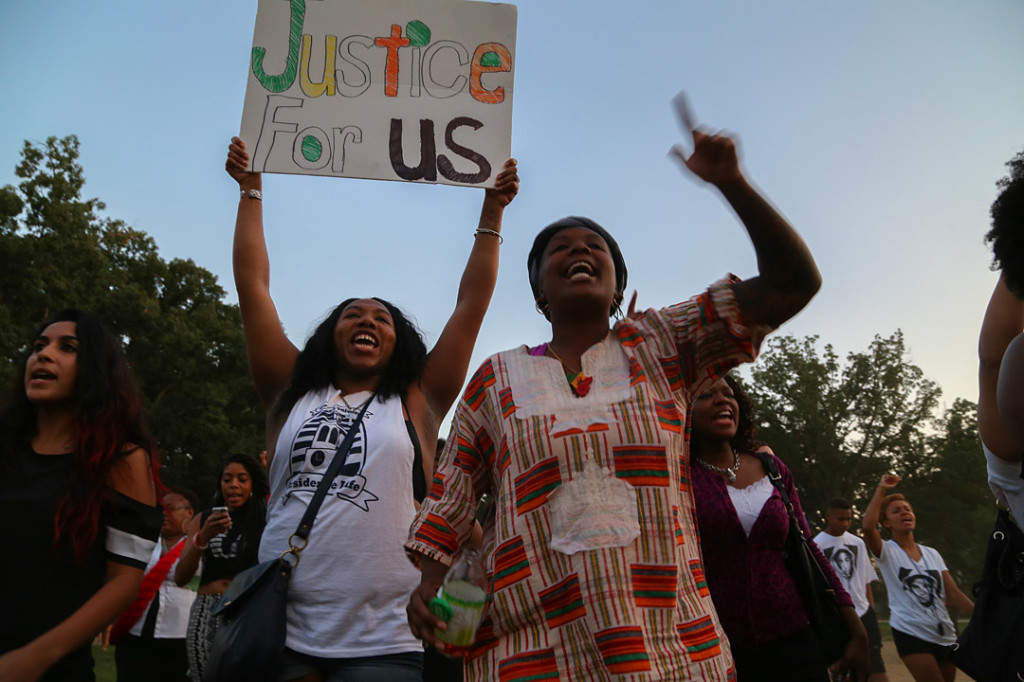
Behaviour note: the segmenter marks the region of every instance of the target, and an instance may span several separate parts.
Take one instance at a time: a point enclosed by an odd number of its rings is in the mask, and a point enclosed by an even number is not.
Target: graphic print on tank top
[[[319,486],[340,444],[356,419],[363,405],[349,407],[343,404],[329,404],[315,408],[297,431],[289,450],[289,478],[286,484],[285,502],[294,494],[303,494],[311,498]],[[366,432],[365,423],[372,418],[373,411],[368,408],[353,441],[344,465],[339,473],[329,485],[328,499],[333,497],[350,502],[364,511],[369,511],[368,504],[380,498],[366,488],[367,481],[364,475],[366,451]]]

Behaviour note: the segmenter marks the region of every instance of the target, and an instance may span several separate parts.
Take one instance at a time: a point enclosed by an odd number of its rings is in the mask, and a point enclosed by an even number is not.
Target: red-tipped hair
[[[58,505],[54,521],[54,548],[67,540],[77,561],[81,562],[97,540],[102,507],[112,497],[111,473],[119,459],[140,448],[148,454],[154,484],[158,493],[162,490],[158,475],[159,463],[155,445],[142,417],[142,399],[119,339],[111,333],[91,314],[77,309],[63,309],[42,325],[33,338],[37,337],[51,324],[64,321],[75,322],[78,344],[73,402],[76,424],[73,471]],[[4,433],[0,447],[0,464],[17,449],[30,448],[33,435],[37,434],[39,426],[36,406],[29,401],[25,391],[24,376],[29,354],[22,359],[9,399],[0,412],[0,433]]]

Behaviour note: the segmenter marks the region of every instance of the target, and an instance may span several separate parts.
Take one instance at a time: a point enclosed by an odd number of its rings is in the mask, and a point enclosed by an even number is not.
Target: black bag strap
[[[376,396],[375,392],[363,405],[361,410],[336,450],[334,456],[321,481],[300,522],[298,527],[292,536],[307,541],[317,514],[330,488],[330,483],[336,477],[347,460],[350,449],[365,413],[368,407]],[[290,548],[300,552],[305,546],[305,541],[300,548],[293,545],[290,537],[289,542]]]
[[[764,451],[758,451],[757,454],[763,465],[772,484],[779,492],[789,514],[792,532],[797,533],[800,540],[808,554],[808,563],[812,564],[814,570],[827,587],[828,592],[834,594],[834,590],[824,571],[814,557],[810,556],[813,540],[805,535],[796,515],[794,508],[782,481],[781,475],[771,455]]]
[[[796,516],[794,508],[787,492],[783,484],[781,475],[771,455],[765,451],[759,451],[756,453],[772,484],[779,493],[787,509],[792,526],[804,542],[808,541]]]

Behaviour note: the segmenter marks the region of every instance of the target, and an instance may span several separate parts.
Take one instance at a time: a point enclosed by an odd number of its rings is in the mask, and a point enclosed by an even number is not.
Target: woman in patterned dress
[[[471,534],[477,498],[489,491],[495,500],[495,515],[484,524],[484,545],[492,595],[474,645],[466,654],[466,679],[725,680],[733,675],[732,660],[706,588],[694,520],[684,428],[690,398],[733,364],[752,360],[764,334],[802,309],[821,285],[813,259],[797,233],[743,177],[733,139],[694,128],[684,107],[679,110],[695,145],[691,156],[676,150],[686,169],[721,192],[743,222],[757,251],[760,275],[742,282],[730,276],[685,302],[609,325],[609,317],[619,308],[626,285],[626,264],[612,235],[589,218],[566,218],[539,233],[527,262],[537,308],[551,323],[551,341],[533,347],[523,346],[491,356],[473,376],[457,408],[452,433],[405,547],[422,559],[422,579],[407,608],[413,633],[438,646],[434,630],[445,625],[427,610],[451,560]]]

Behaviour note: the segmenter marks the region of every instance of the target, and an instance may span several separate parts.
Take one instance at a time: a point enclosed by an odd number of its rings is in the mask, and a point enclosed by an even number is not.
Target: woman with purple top
[[[783,551],[791,524],[786,506],[765,471],[756,450],[766,450],[773,459],[806,536],[811,538],[790,471],[771,451],[755,442],[751,402],[735,378],[728,374],[694,399],[691,411],[691,460],[692,484],[708,586],[718,615],[731,644],[739,682],[764,681],[828,681],[829,665],[818,644],[796,586],[785,565]],[[844,655],[833,669],[855,675],[848,679],[866,680],[868,672],[867,636],[850,599],[824,556],[815,546],[816,559],[837,593],[845,619],[853,635]]]

